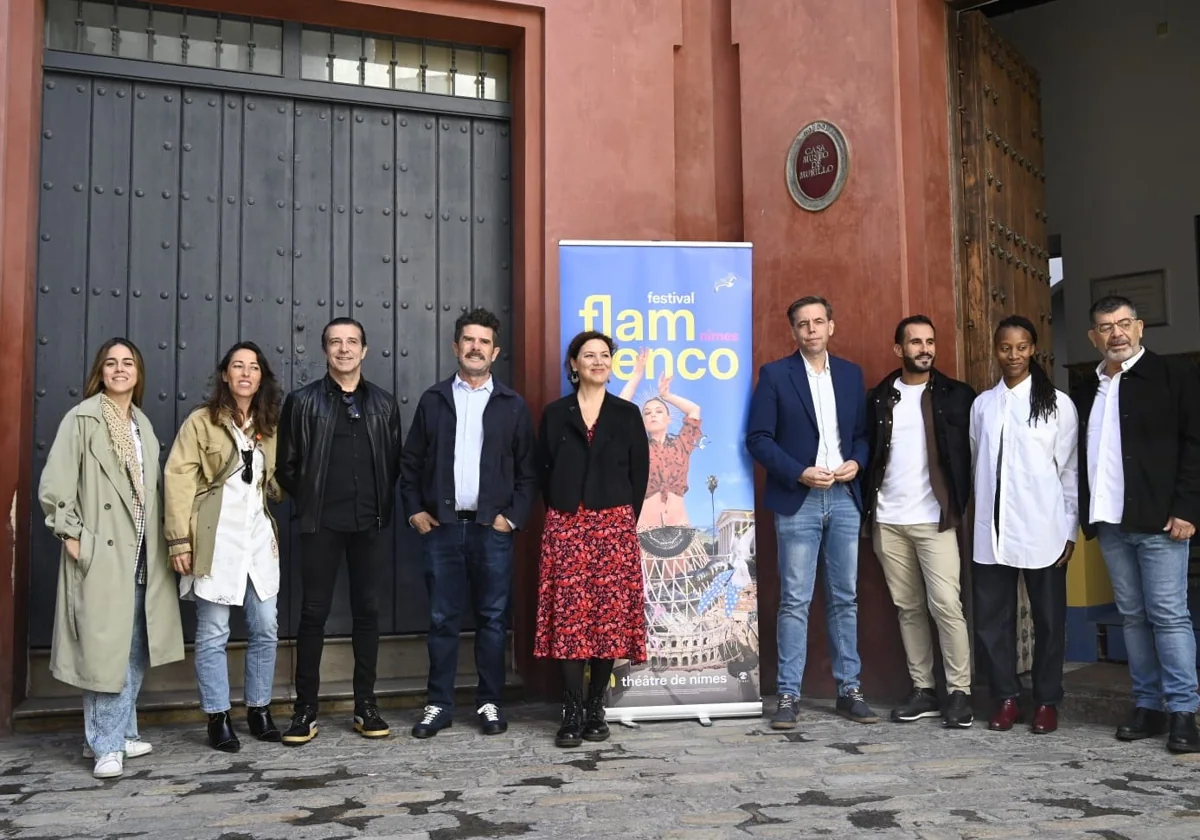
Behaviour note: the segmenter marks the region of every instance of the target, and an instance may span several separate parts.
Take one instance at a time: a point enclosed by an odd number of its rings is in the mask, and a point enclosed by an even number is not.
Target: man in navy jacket
[[[462,604],[469,589],[476,624],[475,658],[478,671],[477,714],[484,735],[500,734],[508,729],[500,706],[505,676],[505,654],[512,581],[513,531],[526,523],[537,489],[533,424],[524,398],[492,377],[489,369],[499,354],[500,321],[489,311],[477,308],[457,319],[453,347],[460,371],[429,389],[421,396],[401,457],[400,488],[409,522],[420,534],[430,606],[428,704],[411,734],[426,739],[452,724]]]
[[[834,677],[838,688],[837,712],[857,722],[874,723],[879,719],[864,700],[859,678],[861,663],[857,650],[857,584],[858,546],[863,504],[859,475],[866,468],[869,449],[864,378],[859,366],[829,354],[827,349],[834,327],[832,306],[822,297],[803,297],[789,306],[788,317],[799,352],[763,366],[751,402],[745,443],[751,455],[767,472],[765,504],[775,513],[782,597],[778,617],[778,707],[771,724],[776,729],[790,729],[796,725],[800,690],[806,660],[808,618],[819,559],[824,559],[826,608]]]

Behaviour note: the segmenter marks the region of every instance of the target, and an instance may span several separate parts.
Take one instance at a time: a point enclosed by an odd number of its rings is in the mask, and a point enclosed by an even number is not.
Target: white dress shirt
[[[840,446],[840,433],[837,416],[837,409],[828,353],[826,353],[824,369],[820,373],[816,372],[806,357],[802,356],[807,374],[818,426],[819,440],[815,466],[831,471],[836,470],[843,462]]]
[[[1107,362],[1102,362],[1097,369],[1099,387],[1088,420],[1087,449],[1089,487],[1091,495],[1088,515],[1090,523],[1107,523],[1119,525],[1123,519],[1124,499],[1124,474],[1119,401],[1119,391],[1123,374],[1137,363],[1145,353],[1144,347],[1134,356],[1121,364],[1121,368],[1114,377],[1106,373]]]
[[[927,384],[907,385],[898,377],[893,386],[899,397],[892,410],[892,431],[885,472],[878,496],[876,510],[876,520],[879,524],[899,526],[926,524],[938,524],[941,520],[941,507],[934,493],[930,477],[927,439],[922,403]]]
[[[239,454],[253,447],[252,467],[253,477],[249,485],[242,480],[241,455],[237,467],[225,482],[222,491],[221,506],[214,541],[212,568],[208,575],[200,577],[182,576],[179,584],[180,596],[185,599],[199,598],[212,603],[240,606],[244,604],[247,580],[252,582],[258,599],[263,602],[277,595],[280,588],[280,562],[275,532],[264,505],[262,485],[264,478],[265,459],[261,444],[231,423],[229,427],[233,433]]]
[[[979,396],[972,407],[970,427],[975,502],[974,563],[1034,569],[1049,567],[1059,559],[1068,541],[1076,541],[1078,526],[1078,495],[1077,468],[1078,422],[1076,410],[1066,394],[1056,390],[1056,415],[1030,426],[1032,377],[1028,377],[1011,390],[1002,382]],[[1000,467],[999,538],[995,526],[997,463]]]
[[[490,376],[479,388],[473,388],[457,374],[453,386],[456,415],[456,428],[454,458],[455,510],[466,511],[476,511],[478,506],[483,435],[483,415],[493,390],[493,381]]]

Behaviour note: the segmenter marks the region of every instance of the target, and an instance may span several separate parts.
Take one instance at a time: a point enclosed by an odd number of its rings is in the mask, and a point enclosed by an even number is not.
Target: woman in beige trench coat
[[[39,496],[48,527],[62,542],[51,655],[51,672],[58,680],[82,689],[87,746],[84,753],[95,757],[94,774],[98,779],[121,776],[125,756],[145,755],[152,747],[138,738],[136,702],[146,668],[183,659],[184,652],[175,576],[169,562],[162,532],[161,477],[158,440],[147,416],[139,409],[144,388],[144,365],[138,348],[125,338],[107,340],[96,355],[85,388],[85,400],[67,413],[61,424],[41,478]]]

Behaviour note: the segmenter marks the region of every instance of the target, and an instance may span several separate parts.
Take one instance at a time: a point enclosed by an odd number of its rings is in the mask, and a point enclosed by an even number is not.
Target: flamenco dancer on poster
[[[542,417],[537,456],[540,481],[547,510],[542,539],[534,655],[562,660],[565,688],[561,725],[554,742],[559,747],[579,747],[583,740],[604,741],[610,736],[604,713],[604,697],[616,658],[638,663],[646,660],[646,628],[643,577],[636,523],[645,498],[649,471],[649,445],[636,405],[606,392],[615,344],[606,334],[591,331],[578,334],[570,343],[565,366],[575,393],[547,405]],[[582,690],[585,665],[591,663],[585,720]]]
[[[638,529],[642,531],[665,526],[689,527],[689,520],[683,497],[688,490],[688,476],[691,454],[698,446],[702,437],[699,405],[670,391],[672,376],[664,374],[657,382],[658,394],[645,401],[641,411],[645,430],[649,440],[650,474],[646,498],[638,522]],[[647,348],[641,348],[632,376],[621,391],[620,398],[631,401],[644,377],[649,354]],[[684,421],[679,433],[675,435],[668,434],[672,406],[684,414]]]

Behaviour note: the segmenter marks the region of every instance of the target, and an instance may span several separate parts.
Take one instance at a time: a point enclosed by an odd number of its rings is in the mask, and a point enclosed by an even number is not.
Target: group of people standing
[[[97,778],[121,776],[124,760],[151,752],[137,728],[136,703],[145,670],[184,657],[179,598],[196,601],[195,667],[210,746],[231,753],[241,748],[231,714],[227,652],[232,608],[241,607],[249,630],[244,685],[247,730],[258,740],[301,746],[316,737],[322,649],[337,575],[347,566],[352,618],[354,729],[368,739],[390,735],[374,696],[379,642],[378,569],[391,558],[393,511],[399,508],[419,537],[430,608],[428,701],[411,735],[429,738],[453,724],[458,650],[464,599],[474,615],[478,724],[488,736],[507,731],[502,702],[515,531],[526,526],[539,491],[545,503],[534,654],[562,661],[565,694],[556,745],[568,747],[609,737],[603,705],[615,660],[646,661],[647,626],[639,530],[686,521],[687,458],[699,439],[699,406],[671,393],[667,377],[643,408],[608,391],[616,344],[601,332],[582,332],[570,342],[564,365],[573,393],[545,406],[538,435],[523,397],[490,374],[500,351],[500,321],[478,308],[457,319],[453,344],[458,372],[423,393],[404,439],[395,397],[361,375],[368,339],[360,322],[337,317],[321,333],[328,374],[285,397],[260,347],[241,341],[223,355],[206,402],[186,418],[160,474],[157,438],[142,408],[145,367],[134,342],[114,337],[98,349],[81,402],[65,415],[38,488],[48,527],[63,542],[50,666],[55,677],[83,690],[86,741]],[[891,716],[900,722],[940,716],[947,727],[971,726],[971,653],[961,595],[960,535],[973,537],[972,588],[977,657],[996,705],[989,728],[1008,730],[1019,720],[1016,619],[1018,578],[1025,579],[1035,628],[1033,732],[1053,732],[1062,695],[1067,565],[1079,525],[1100,539],[1124,625],[1137,707],[1116,736],[1131,741],[1168,730],[1171,750],[1198,751],[1195,644],[1186,598],[1188,547],[1200,514],[1200,383],[1195,370],[1177,366],[1141,347],[1142,325],[1130,300],[1109,297],[1093,305],[1091,338],[1105,359],[1072,402],[1035,362],[1038,336],[1032,322],[1014,315],[997,325],[994,344],[1002,379],[982,396],[937,370],[935,326],[924,315],[907,318],[896,328],[895,351],[903,365],[868,393],[860,367],[827,352],[835,327],[829,302],[810,296],[794,302],[787,315],[799,352],[763,367],[750,405],[746,447],[767,472],[765,503],[775,514],[781,583],[777,728],[795,727],[806,656],[808,612],[821,562],[838,711],[864,724],[877,721],[860,688],[856,600],[859,536],[872,538],[898,611],[914,691]],[[279,535],[269,504],[288,494],[299,527],[301,597],[292,720],[280,731],[270,713],[278,636]],[[944,700],[935,686],[931,612],[939,634],[947,686]],[[679,435],[666,434],[671,407],[685,416]]]
[[[347,565],[352,619],[354,730],[370,739],[391,734],[375,702],[380,569],[391,557],[393,511],[399,506],[419,536],[430,609],[428,702],[411,735],[428,738],[452,724],[462,604],[468,592],[476,624],[477,720],[485,735],[507,731],[501,706],[512,581],[513,533],[526,525],[540,487],[546,504],[535,655],[562,660],[567,689],[557,744],[568,747],[608,738],[603,702],[615,659],[645,660],[646,629],[637,523],[647,492],[651,462],[647,428],[638,407],[606,391],[615,345],[601,333],[582,333],[571,342],[565,369],[576,393],[545,407],[539,437],[522,397],[490,375],[500,351],[500,322],[493,313],[478,308],[457,319],[453,346],[458,372],[423,393],[406,439],[394,396],[361,375],[368,343],[363,325],[350,318],[334,318],[321,333],[328,375],[284,397],[268,361],[254,342],[238,342],[221,358],[206,402],[185,418],[161,471],[156,433],[141,409],[146,370],[139,348],[127,338],[112,338],[99,348],[87,380],[84,401],[66,413],[48,457],[38,490],[47,525],[63,543],[50,662],[55,678],[83,689],[86,747],[96,778],[120,777],[126,760],[152,751],[137,730],[136,703],[146,669],[184,658],[179,598],[196,602],[195,667],[210,746],[232,753],[241,747],[232,716],[227,651],[233,608],[242,608],[248,630],[244,686],[247,730],[258,740],[301,746],[316,737],[323,643],[337,575]],[[270,711],[278,643],[279,531],[268,504],[290,496],[300,533],[301,610],[296,642],[295,701],[289,726],[277,728]]]
[[[823,297],[805,297],[792,304],[787,313],[798,352],[763,367],[752,399],[746,445],[767,473],[766,505],[775,513],[782,595],[778,618],[779,698],[771,726],[785,730],[795,726],[806,655],[808,617],[819,560],[824,564],[825,600],[838,712],[861,723],[878,721],[861,692],[856,597],[859,537],[871,538],[897,611],[913,691],[890,716],[899,723],[940,716],[945,727],[971,727],[971,648],[961,589],[961,547],[968,546],[976,660],[993,702],[988,728],[1009,731],[1021,718],[1017,647],[1018,585],[1024,580],[1034,629],[1031,730],[1042,735],[1057,730],[1057,707],[1063,698],[1067,573],[1080,526],[1088,538],[1098,537],[1122,619],[1136,706],[1115,736],[1127,742],[1169,732],[1167,746],[1174,752],[1199,752],[1196,642],[1186,599],[1190,542],[1200,517],[1200,372],[1147,351],[1133,302],[1110,296],[1091,305],[1089,337],[1104,359],[1071,397],[1057,389],[1037,360],[1036,326],[1020,315],[1003,319],[994,330],[993,345],[1001,380],[982,395],[937,370],[935,325],[922,314],[906,318],[896,327],[894,349],[902,365],[867,393],[860,368],[827,352],[835,328],[832,307]],[[931,614],[938,633],[946,684],[940,696],[935,679]]]

